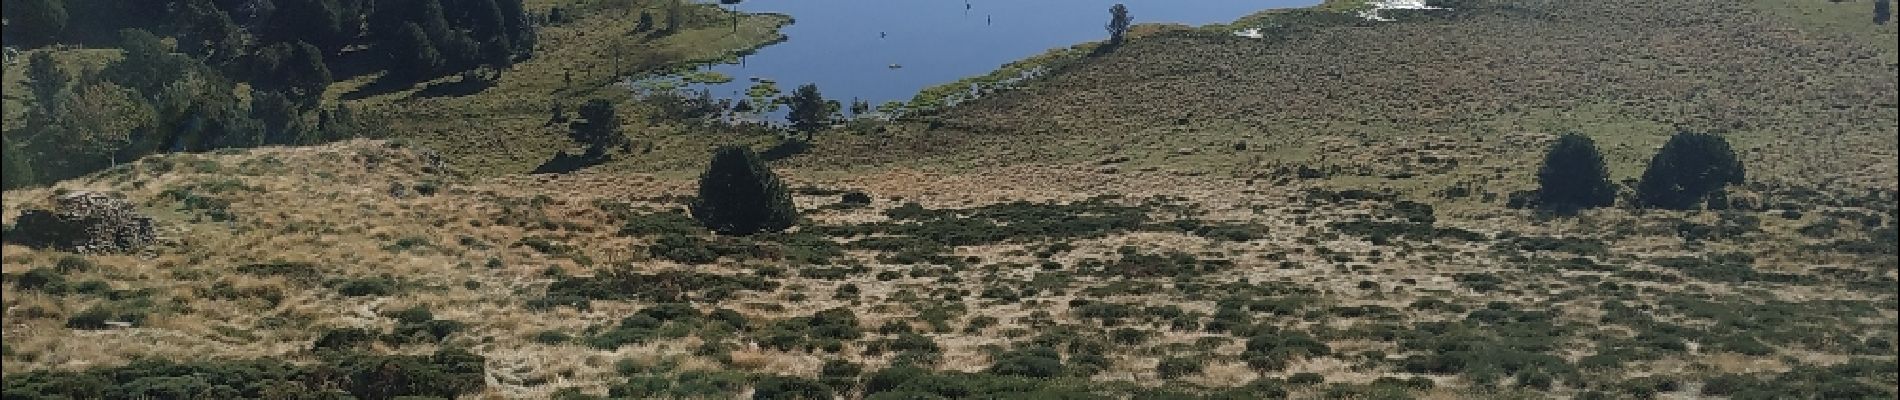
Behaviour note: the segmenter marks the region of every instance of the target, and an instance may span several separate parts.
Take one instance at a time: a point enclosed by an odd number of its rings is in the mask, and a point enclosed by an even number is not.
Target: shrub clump
[[[1196,358],[1169,357],[1161,360],[1157,367],[1157,373],[1164,379],[1174,379],[1199,374],[1201,373],[1204,365],[1204,360]]]
[[[1249,339],[1242,356],[1251,367],[1264,371],[1277,371],[1285,368],[1289,362],[1299,359],[1326,355],[1331,352],[1330,347],[1305,333],[1294,331],[1281,331],[1270,329],[1263,329]]]
[[[1602,157],[1593,140],[1580,134],[1571,133],[1561,136],[1551,147],[1538,174],[1539,188],[1537,198],[1539,205],[1545,208],[1564,211],[1607,206],[1614,204],[1616,190],[1610,180]]]
[[[700,177],[698,195],[691,205],[692,215],[701,225],[721,234],[738,235],[780,231],[794,225],[798,216],[788,189],[752,150],[744,147],[727,146],[717,149],[708,168]]]
[[[657,302],[684,302],[692,300],[701,300],[715,302],[730,298],[739,290],[769,291],[777,288],[778,283],[754,276],[736,276],[680,271],[664,271],[651,274],[644,274],[623,269],[609,269],[591,277],[562,277],[548,287],[547,297],[561,299],[581,298],[595,300],[639,300]]]
[[[1033,347],[1007,352],[997,357],[997,361],[989,368],[988,372],[995,375],[1014,376],[1033,378],[1051,378],[1063,375],[1063,366],[1060,356],[1055,350],[1044,347]]]
[[[1693,209],[1727,185],[1742,183],[1746,174],[1744,168],[1725,139],[1713,134],[1682,132],[1673,136],[1652,159],[1637,186],[1637,200],[1646,206],[1668,209]]]
[[[2,397],[10,399],[71,398],[108,399],[180,398],[344,398],[387,399],[405,396],[451,398],[480,391],[485,387],[484,357],[459,349],[447,348],[430,355],[372,355],[352,352],[327,354],[319,364],[302,366],[275,360],[228,360],[181,362],[156,359],[140,359],[123,366],[98,368],[81,371],[34,371],[6,375]]]

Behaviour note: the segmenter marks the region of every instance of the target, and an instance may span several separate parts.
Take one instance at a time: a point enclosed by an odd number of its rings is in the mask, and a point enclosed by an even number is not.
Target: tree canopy
[[[5,0],[4,6],[8,23],[5,27],[4,35],[8,44],[16,43],[30,45],[38,45],[52,42],[63,33],[66,28],[69,16],[63,1],[57,0]]]
[[[1132,18],[1129,14],[1128,8],[1122,4],[1115,4],[1109,10],[1111,17],[1110,22],[1104,27],[1110,35],[1108,46],[1112,48],[1121,45],[1125,39],[1125,35],[1132,24]]]
[[[1604,161],[1593,140],[1583,135],[1573,133],[1563,135],[1551,146],[1538,173],[1539,189],[1537,199],[1541,207],[1560,210],[1573,210],[1587,208],[1609,206],[1614,203],[1616,189],[1610,180]]]
[[[809,141],[813,132],[824,127],[829,120],[830,108],[825,99],[815,84],[806,84],[799,87],[786,100],[789,110],[788,118],[794,129],[806,133]]]
[[[1637,199],[1644,206],[1671,209],[1693,209],[1727,185],[1743,183],[1745,176],[1744,168],[1725,139],[1717,135],[1705,133],[1680,132],[1674,135],[1651,160],[1637,187]]]
[[[725,146],[717,149],[705,172],[700,176],[698,195],[691,205],[692,216],[710,230],[729,235],[748,235],[763,232],[781,231],[795,224],[798,216],[788,189],[754,152],[748,148],[737,146]]]
[[[620,129],[620,119],[613,103],[604,99],[593,99],[583,104],[578,113],[581,120],[573,122],[570,127],[570,138],[587,146],[587,153],[591,158],[604,155],[608,149],[627,140]]]

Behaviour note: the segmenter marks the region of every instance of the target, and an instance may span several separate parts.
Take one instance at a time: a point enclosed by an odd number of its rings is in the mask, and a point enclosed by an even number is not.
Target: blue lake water
[[[779,13],[792,16],[797,22],[783,29],[789,40],[759,50],[741,63],[706,67],[734,78],[731,83],[701,86],[718,98],[740,99],[753,84],[752,78],[771,80],[787,93],[801,84],[816,83],[825,97],[849,104],[854,98],[878,105],[890,101],[909,101],[920,89],[990,72],[1005,64],[1059,48],[1107,38],[1108,8],[1117,3],[1125,4],[1136,23],[1177,23],[1195,26],[1228,22],[1265,9],[1318,5],[1318,0],[967,0],[748,0],[736,6],[739,11]]]

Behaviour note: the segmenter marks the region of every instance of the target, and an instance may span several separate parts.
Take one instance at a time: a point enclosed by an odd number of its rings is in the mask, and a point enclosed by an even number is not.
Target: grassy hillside
[[[527,173],[569,145],[565,125],[550,123],[555,102],[561,102],[571,115],[588,98],[608,98],[620,106],[624,131],[644,143],[671,141],[678,129],[652,117],[653,110],[633,101],[629,88],[616,84],[623,78],[660,73],[694,64],[725,60],[782,38],[777,27],[790,22],[788,17],[773,15],[735,15],[704,6],[689,7],[680,32],[666,35],[635,31],[637,19],[643,9],[662,16],[661,1],[602,2],[593,7],[566,6],[578,21],[542,28],[536,57],[512,67],[496,85],[471,94],[434,94],[419,86],[357,99],[350,93],[371,82],[370,77],[340,83],[329,91],[354,105],[379,111],[395,135],[412,139],[440,151],[454,163],[482,175]],[[529,3],[531,11],[543,12],[557,5]],[[695,146],[694,154],[705,152]]]
[[[1005,92],[943,113],[934,130],[925,125],[893,127],[891,131],[927,133],[884,138],[840,138],[837,164],[973,165],[1022,162],[1078,163],[1122,155],[1145,167],[1246,176],[1268,174],[1284,166],[1384,171],[1402,167],[1383,160],[1324,152],[1330,146],[1371,153],[1420,136],[1445,136],[1465,146],[1487,147],[1518,134],[1586,133],[1605,145],[1617,178],[1633,177],[1664,138],[1678,129],[1719,132],[1734,140],[1761,181],[1893,188],[1896,174],[1895,29],[1872,26],[1865,3],[1754,2],[1717,4],[1664,2],[1538,2],[1512,6],[1472,1],[1448,3],[1446,11],[1390,11],[1400,22],[1376,23],[1293,12],[1266,13],[1222,28],[1268,27],[1268,38],[1257,40],[1227,35],[1224,31],[1172,32],[1138,40],[1109,56],[1087,60],[1020,90]],[[1524,185],[1537,153],[1506,145],[1477,163],[1462,163],[1438,176],[1377,182],[1397,186],[1466,184],[1498,188]],[[932,141],[914,153],[889,142]]]
[[[1820,206],[1817,198],[1778,212],[1597,212],[1557,220],[1516,211],[1449,212],[1389,194],[1154,172],[1107,175],[1065,168],[987,168],[947,176],[901,169],[842,178],[787,172],[809,221],[793,233],[747,238],[712,238],[678,213],[693,181],[627,173],[466,179],[431,153],[392,143],[354,142],[322,147],[156,157],[52,188],[7,192],[4,211],[9,219],[62,189],[117,191],[158,217],[164,243],[142,255],[83,256],[6,246],[7,376],[35,370],[87,370],[145,357],[194,362],[271,358],[313,364],[339,348],[386,354],[426,354],[440,348],[465,348],[485,358],[486,396],[542,397],[567,387],[593,394],[734,397],[750,391],[764,375],[813,378],[849,396],[869,394],[859,379],[894,365],[1007,375],[1028,349],[1052,345],[1060,379],[1032,385],[1033,390],[1114,395],[1146,390],[1248,398],[1352,393],[1439,397],[1626,395],[1659,392],[1718,394],[1741,383],[1761,393],[1805,393],[1823,386],[1846,394],[1892,395],[1895,279],[1893,198],[1855,201],[1866,206]],[[939,376],[958,390],[1029,390],[988,374]],[[834,359],[865,366],[863,377],[826,372]],[[89,318],[130,321],[133,327],[101,330],[81,324]],[[874,199],[864,207],[840,203],[839,194],[857,191]],[[367,330],[361,342],[326,340],[350,329]],[[651,382],[712,379],[712,388]],[[700,315],[675,318],[680,304]]]
[[[1899,392],[1900,267],[1894,28],[1853,24],[1866,2],[1609,2],[1453,2],[1446,11],[1387,11],[1396,23],[1358,21],[1345,1],[1314,10],[1266,12],[1219,28],[1154,30],[1107,56],[1080,58],[1022,88],[898,122],[857,124],[821,135],[809,152],[774,162],[807,219],[791,232],[750,237],[714,237],[683,214],[708,148],[723,141],[769,145],[772,135],[702,131],[655,119],[632,101],[626,127],[645,150],[575,174],[520,175],[568,143],[555,126],[544,126],[549,101],[627,96],[607,84],[613,43],[654,51],[641,67],[717,57],[773,36],[778,16],[699,26],[667,40],[624,36],[630,18],[608,11],[543,31],[541,55],[504,74],[499,86],[468,96],[419,95],[420,87],[346,100],[358,81],[332,87],[331,97],[381,109],[397,139],[151,157],[49,187],[5,192],[0,220],[10,221],[64,190],[114,191],[156,218],[161,243],[135,255],[83,255],[4,244],[4,389],[34,393],[104,389],[210,396],[318,386],[372,398],[405,388],[389,381],[452,387],[464,398],[904,398],[953,397],[1162,398],[1892,398]],[[1675,128],[1719,132],[1734,142],[1751,172],[1732,209],[1681,211],[1604,208],[1564,217],[1503,207],[1510,192],[1529,189],[1544,147],[1561,131],[1594,136],[1618,180],[1632,177]],[[352,360],[395,355],[435,355],[401,368]],[[1227,29],[1271,26],[1267,39],[1236,38]]]
[[[604,98],[617,104],[624,128],[645,147],[666,148],[679,145],[682,128],[655,117],[652,105],[637,101],[621,80],[686,70],[700,64],[729,60],[759,47],[783,39],[777,28],[792,21],[787,16],[734,14],[709,4],[682,3],[677,32],[662,32],[671,0],[590,2],[526,1],[527,12],[542,19],[560,9],[566,20],[540,23],[533,57],[502,70],[494,81],[467,81],[460,74],[413,83],[385,79],[386,71],[378,70],[377,51],[354,48],[333,56],[329,66],[338,80],[322,92],[323,110],[340,104],[354,108],[371,128],[357,134],[375,138],[387,134],[419,141],[443,152],[453,163],[485,176],[529,172],[569,144],[565,124],[552,123],[552,108],[561,103],[570,115],[589,99]],[[97,72],[118,58],[119,50],[62,45],[28,50],[4,75],[5,98],[0,110],[15,146],[26,141],[25,117],[33,102],[26,83],[26,58],[40,52],[50,52],[67,74],[76,77]],[[658,22],[644,31],[638,30],[638,19],[645,12]],[[234,95],[247,100],[251,94],[248,85],[241,85]],[[240,110],[249,111],[249,103],[240,103]],[[314,112],[305,122],[316,124]],[[704,151],[694,146],[691,154]]]

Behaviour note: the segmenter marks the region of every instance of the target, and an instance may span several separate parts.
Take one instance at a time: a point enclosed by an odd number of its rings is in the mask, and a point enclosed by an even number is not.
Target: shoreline
[[[1099,40],[1052,48],[1043,52],[1001,65],[989,72],[919,89],[910,101],[892,101],[900,108],[892,119],[899,119],[919,112],[932,113],[969,101],[980,99],[983,95],[997,91],[1015,89],[1008,87],[1032,82],[1062,68],[1058,64],[1076,61],[1087,57],[1090,51],[1104,43]],[[1379,0],[1323,0],[1317,4],[1303,7],[1271,8],[1244,15],[1231,22],[1206,24],[1197,26],[1166,22],[1142,23],[1131,27],[1131,38],[1163,33],[1179,30],[1230,33],[1237,32],[1234,27],[1248,20],[1265,16],[1307,12],[1345,14],[1363,11]],[[963,93],[976,93],[974,97],[959,98]],[[1132,35],[1136,31],[1148,31],[1141,35]],[[880,104],[879,111],[889,114]]]

